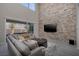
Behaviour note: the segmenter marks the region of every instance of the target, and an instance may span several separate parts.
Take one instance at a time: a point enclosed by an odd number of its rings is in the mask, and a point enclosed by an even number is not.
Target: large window
[[[5,32],[10,33],[18,33],[27,32],[27,29],[25,27],[26,25],[25,24],[17,23],[6,22],[6,29],[7,31]]]
[[[23,3],[22,5],[26,7],[27,8],[32,9],[30,10],[35,11],[36,10],[35,5],[35,3]]]
[[[23,33],[27,32],[28,33],[32,33],[33,35],[34,27],[33,28],[34,24],[33,23],[29,23],[16,21],[9,20],[7,21],[6,22],[6,34],[11,33]]]

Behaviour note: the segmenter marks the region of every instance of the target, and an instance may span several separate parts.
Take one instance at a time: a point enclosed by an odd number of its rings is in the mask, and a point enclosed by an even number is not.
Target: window
[[[33,34],[34,32],[34,24],[33,23],[29,23],[28,21],[28,23],[19,21],[10,20],[6,20],[6,34],[11,33],[29,33]]]
[[[22,32],[20,33],[24,32],[27,32],[27,29],[25,27],[26,25],[25,24],[17,23],[6,22],[6,31],[7,29],[6,33],[17,33]]]
[[[33,11],[35,11],[35,3],[23,3],[22,5],[32,10]]]

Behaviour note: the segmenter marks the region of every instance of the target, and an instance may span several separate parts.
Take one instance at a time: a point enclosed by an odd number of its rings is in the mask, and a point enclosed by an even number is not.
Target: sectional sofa
[[[39,46],[36,42],[34,45],[32,44],[34,46],[32,46],[25,41],[20,41],[16,39],[11,35],[7,35],[6,38],[7,43],[9,51],[10,51],[10,55],[13,56],[44,56],[45,54],[46,48],[43,46]],[[30,40],[30,42],[31,42],[31,41]]]

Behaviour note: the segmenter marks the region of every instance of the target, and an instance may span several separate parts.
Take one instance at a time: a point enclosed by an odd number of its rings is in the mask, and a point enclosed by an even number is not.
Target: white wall
[[[77,23],[76,26],[77,24],[76,30],[77,28],[76,34],[77,32],[77,47],[79,50],[79,4],[76,4],[77,16]]]
[[[37,12],[38,11],[34,12],[33,11],[28,9],[24,7],[20,4],[15,4],[17,3],[13,4],[15,3],[10,4],[12,3],[8,4],[9,3],[5,4],[0,4],[0,45],[2,43],[3,45],[3,41],[4,43],[6,38],[5,37],[5,22],[6,18],[14,20],[20,20],[34,23],[35,25],[34,29],[36,30],[34,32],[36,36],[38,36],[38,28],[37,30],[38,25]]]

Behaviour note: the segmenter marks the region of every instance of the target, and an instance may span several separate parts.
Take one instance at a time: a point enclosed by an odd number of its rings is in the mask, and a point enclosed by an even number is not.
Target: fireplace
[[[69,39],[69,44],[71,45],[75,45],[76,43],[76,41],[71,39]]]

